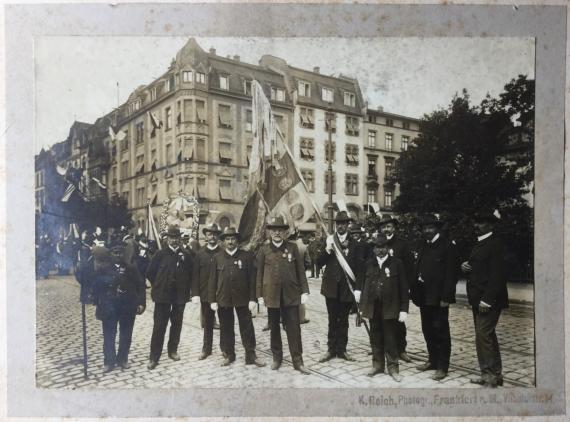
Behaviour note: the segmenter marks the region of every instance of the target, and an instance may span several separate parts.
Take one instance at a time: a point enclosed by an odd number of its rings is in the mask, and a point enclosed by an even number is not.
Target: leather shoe
[[[447,371],[441,369],[437,369],[435,373],[431,378],[434,380],[438,381],[442,380],[447,377]]]
[[[432,363],[428,361],[423,364],[416,366],[416,369],[423,372],[428,370],[435,369],[435,367]]]
[[[399,373],[395,372],[394,372],[389,375],[397,382],[401,382],[402,381],[402,377]]]
[[[378,374],[381,374],[385,372],[384,368],[373,368],[371,371],[366,374],[369,377],[373,377]]]
[[[147,365],[147,369],[152,370],[156,368],[158,364],[158,362],[153,360],[149,360],[148,364]]]
[[[203,360],[207,358],[207,357],[211,355],[211,352],[206,352],[204,351],[200,354],[199,359],[199,360]]]
[[[119,365],[122,369],[129,369],[130,367],[130,365],[127,360],[126,362],[120,362]]]
[[[271,366],[271,369],[274,370],[278,370],[280,368],[281,364],[281,362],[279,361],[274,360]]]
[[[234,358],[227,356],[229,357],[226,357],[221,365],[222,366],[228,366],[235,361],[235,357],[232,357]]]
[[[310,322],[310,320],[308,319],[304,319],[304,320],[299,323],[302,324],[306,324]]]
[[[476,378],[470,379],[470,383],[489,387],[493,388],[499,386],[503,386],[503,379],[501,378],[497,379],[496,383],[489,382],[483,378],[479,377],[480,378]]]
[[[214,331],[215,330],[219,330],[220,328],[219,323],[217,322],[215,322],[213,326]]]
[[[269,331],[270,329],[269,325],[267,325],[263,327],[262,330],[263,331]]]
[[[296,368],[295,369],[301,373],[305,375],[309,375],[311,373],[302,365],[301,365]]]
[[[246,362],[246,365],[254,365],[258,367],[265,367],[266,365],[266,363],[262,361],[257,358],[254,359],[254,360]]]
[[[105,364],[103,368],[103,372],[106,373],[107,373],[113,370],[114,368],[114,366],[112,365]]]
[[[340,354],[339,352],[337,356],[341,359],[348,361],[355,361],[355,359],[351,357],[348,353],[344,352],[341,352]]]
[[[181,359],[179,355],[175,352],[168,354],[169,358],[173,360],[174,361],[180,361]]]
[[[319,360],[320,363],[326,362],[334,358],[335,356],[335,354],[329,351],[327,351]]]
[[[400,359],[405,362],[412,362],[412,360],[405,350],[404,352],[401,352],[399,356]]]

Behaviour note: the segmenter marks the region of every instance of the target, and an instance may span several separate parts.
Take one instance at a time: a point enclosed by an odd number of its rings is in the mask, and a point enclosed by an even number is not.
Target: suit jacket
[[[403,264],[405,272],[406,277],[409,285],[411,284],[414,272],[414,258],[412,254],[411,249],[409,242],[395,235],[388,242],[389,254],[401,260]]]
[[[196,254],[193,265],[192,286],[192,294],[195,296],[199,296],[202,302],[209,302],[209,287],[210,269],[214,258],[222,249],[218,246],[216,249],[212,250],[206,247],[201,248]]]
[[[414,274],[414,278],[410,286],[412,301],[418,306],[439,306],[441,300],[450,303],[455,303],[455,294],[458,275],[459,264],[457,250],[454,244],[440,234],[440,237],[433,243],[424,242],[419,251]],[[420,276],[423,281],[420,281]]]
[[[347,278],[335,255],[334,251],[329,254],[323,249],[318,259],[319,266],[326,266],[322,279],[321,290],[321,294],[327,298],[333,299],[337,299],[342,302],[353,302],[354,298],[347,284]],[[357,275],[357,266],[359,262],[359,251],[357,247],[357,242],[347,235],[347,245],[345,257],[352,271]],[[334,235],[338,241],[338,238],[336,231]]]
[[[467,289],[468,299],[471,306],[477,306],[481,300],[494,307],[504,308],[508,308],[508,294],[506,284],[505,248],[501,240],[494,235],[489,236],[491,237],[477,243],[474,247],[469,259],[469,263],[472,268],[467,283]]]
[[[192,257],[179,248],[177,253],[171,250],[167,245],[164,249],[158,251],[152,258],[147,270],[146,276],[152,285],[151,296],[154,302],[159,303],[183,304],[188,302],[190,298],[191,288],[192,262]]]
[[[229,254],[224,250],[214,255],[211,266],[209,270],[209,279],[208,302],[212,303],[215,302],[222,307],[236,307],[247,306],[249,301],[256,301],[256,286],[255,271],[252,254],[247,251],[238,249],[233,256]]]
[[[389,256],[380,268],[376,257],[370,258],[366,263],[361,280],[362,286],[362,291],[360,305],[361,311],[364,317],[371,318],[374,316],[374,305],[377,297],[376,290],[378,282],[381,288],[381,299],[382,303],[383,319],[397,319],[400,312],[408,312],[409,306],[409,290],[402,261],[397,258]]]
[[[279,248],[278,248],[271,242],[262,246],[257,254],[256,263],[257,272],[256,277],[256,297],[263,297],[266,306],[270,308],[277,308],[291,306],[295,306],[300,304],[300,297],[302,293],[309,293],[309,289],[302,258],[296,244],[285,240]]]

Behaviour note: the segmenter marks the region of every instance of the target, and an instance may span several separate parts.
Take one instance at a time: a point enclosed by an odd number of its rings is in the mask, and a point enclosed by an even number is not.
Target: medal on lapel
[[[240,260],[236,260],[238,261],[234,261],[234,265],[237,265],[239,269],[242,269],[242,261]]]
[[[389,268],[386,267],[385,270],[386,277],[390,277],[390,272]]]
[[[393,258],[394,255],[394,251],[392,248],[390,249],[389,250],[390,257],[391,255]]]

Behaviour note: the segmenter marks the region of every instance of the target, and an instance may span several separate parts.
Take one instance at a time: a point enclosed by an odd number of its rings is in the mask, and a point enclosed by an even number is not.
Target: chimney
[[[317,66],[313,68],[313,72],[319,74],[320,72],[320,67]]]
[[[240,56],[238,55],[234,55],[233,60],[234,58],[234,60],[239,62],[240,60]]]
[[[378,106],[377,108],[379,112],[383,112],[384,108],[383,110],[383,106]]]
[[[213,55],[216,55],[216,49],[212,47],[209,49],[209,53]]]

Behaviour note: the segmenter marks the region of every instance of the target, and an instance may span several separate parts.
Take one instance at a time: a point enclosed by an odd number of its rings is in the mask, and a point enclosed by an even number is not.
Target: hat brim
[[[275,229],[279,228],[283,229],[287,229],[290,227],[287,225],[267,225],[266,228],[269,229]]]
[[[383,226],[390,223],[398,225],[399,223],[400,222],[396,219],[393,218],[388,220],[383,220],[378,223],[378,226]]]
[[[206,235],[206,233],[211,232],[209,233],[214,233],[219,236],[222,233],[221,230],[216,230],[205,228],[203,228],[202,231],[203,234]]]
[[[241,237],[239,233],[231,233],[227,234],[221,234],[219,237],[219,239],[223,241],[224,240],[228,237],[233,236],[237,238],[239,242],[240,240],[241,242]]]
[[[336,223],[349,223],[354,221],[354,219],[350,218],[346,219],[334,219],[333,221]]]

